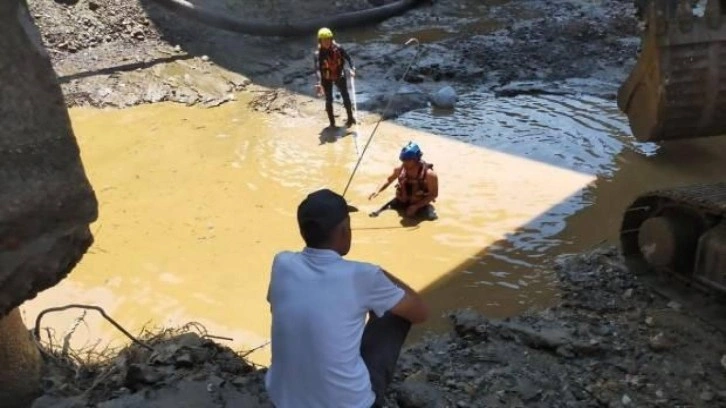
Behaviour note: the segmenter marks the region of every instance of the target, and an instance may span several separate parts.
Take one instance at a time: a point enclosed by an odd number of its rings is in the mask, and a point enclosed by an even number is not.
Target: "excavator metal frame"
[[[641,142],[657,142],[673,140],[718,136],[726,133],[726,115],[721,114],[726,108],[726,0],[708,0],[703,16],[694,15],[694,2],[690,0],[652,0],[645,5],[641,5],[646,25],[642,38],[641,53],[634,68],[619,90],[617,100],[620,110],[627,114],[633,136]]]
[[[690,0],[636,0],[636,6],[645,18],[646,27],[642,39],[642,50],[635,67],[618,92],[618,106],[628,117],[633,136],[641,142],[663,142],[726,135],[726,24],[726,0],[707,0],[703,16],[694,15],[693,8],[697,2]],[[726,296],[726,182],[694,185],[650,191],[640,195],[626,208],[620,228],[620,241],[623,256],[649,269],[672,277],[703,292]]]

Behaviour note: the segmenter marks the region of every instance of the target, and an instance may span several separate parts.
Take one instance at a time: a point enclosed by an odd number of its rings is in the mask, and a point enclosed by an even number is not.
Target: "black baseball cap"
[[[347,204],[345,198],[329,189],[320,189],[308,195],[299,205],[297,211],[297,216],[300,232],[306,240],[313,237],[323,239],[341,222],[355,209]]]

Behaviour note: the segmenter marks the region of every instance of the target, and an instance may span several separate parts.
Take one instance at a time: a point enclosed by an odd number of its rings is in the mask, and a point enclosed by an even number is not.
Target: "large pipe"
[[[321,27],[328,27],[332,29],[347,28],[371,24],[379,22],[403,13],[428,0],[399,0],[389,4],[364,10],[344,13],[293,23],[268,23],[256,21],[239,20],[224,14],[198,7],[186,0],[148,0],[184,17],[221,29],[234,32],[258,36],[276,36],[285,37],[314,34]]]

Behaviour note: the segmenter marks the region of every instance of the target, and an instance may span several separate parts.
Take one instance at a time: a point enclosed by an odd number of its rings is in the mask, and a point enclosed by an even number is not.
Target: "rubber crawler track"
[[[652,191],[638,197],[626,210],[621,224],[620,237],[623,255],[627,257],[638,259],[642,257],[638,243],[638,235],[640,227],[648,218],[657,216],[665,211],[673,210],[690,215],[694,222],[700,223],[701,234],[722,220],[726,211],[726,182],[711,184],[702,184]],[[672,270],[663,270],[671,275],[697,287],[702,290],[710,291],[694,280]],[[690,276],[692,271],[688,271]]]

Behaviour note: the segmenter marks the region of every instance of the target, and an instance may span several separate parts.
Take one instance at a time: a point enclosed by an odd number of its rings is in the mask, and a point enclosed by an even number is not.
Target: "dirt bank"
[[[431,92],[449,83],[460,91],[482,86],[493,90],[518,81],[544,81],[544,86],[556,86],[556,81],[573,78],[596,78],[612,83],[605,93],[611,96],[636,57],[638,28],[631,0],[591,3],[569,0],[530,0],[503,2],[460,2],[441,0],[390,20],[374,28],[339,33],[339,40],[351,50],[359,68],[359,91],[363,96],[362,108],[380,112],[393,83],[399,79],[414,53],[413,48],[401,50],[401,44],[414,35],[423,42],[420,59],[408,77],[407,98],[394,107],[398,113],[425,105]],[[47,0],[30,0],[32,14],[40,28],[62,82],[69,106],[83,105],[120,107],[167,100],[190,104],[216,105],[234,98],[234,92],[243,90],[251,83],[312,94],[313,74],[310,53],[315,37],[299,39],[257,38],[225,32],[182,19],[145,1],[82,0],[70,5]],[[324,10],[331,12],[356,10],[370,5],[365,0],[295,2],[291,0],[274,1],[234,1],[203,2],[205,7],[217,7],[235,15],[280,21],[291,18],[316,17]]]
[[[726,402],[726,362],[723,326],[717,327],[711,321],[701,320],[702,313],[657,294],[639,280],[625,266],[618,252],[609,247],[559,260],[554,269],[562,292],[560,304],[553,308],[502,321],[494,321],[470,312],[452,314],[456,332],[416,346],[406,352],[402,360],[397,397],[400,407],[458,406],[487,407],[549,406],[568,407],[605,406],[613,407],[628,406],[648,407],[663,406],[723,406]]]
[[[449,334],[433,336],[404,351],[388,401],[389,407],[543,407],[636,406],[640,407],[675,406],[724,406],[726,399],[726,326],[709,319],[693,305],[677,303],[652,290],[626,268],[616,249],[602,248],[588,253],[559,259],[553,266],[562,299],[555,307],[504,320],[493,320],[469,311],[459,311],[451,315],[454,328]],[[270,407],[263,385],[264,368],[251,367],[242,357],[204,337],[204,330],[193,326],[182,332],[170,332],[145,339],[153,351],[134,345],[103,364],[94,366],[53,365],[47,376],[45,394],[34,407],[173,407],[184,401],[192,401],[194,407]]]

